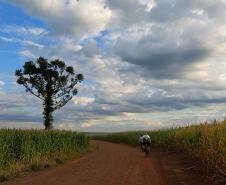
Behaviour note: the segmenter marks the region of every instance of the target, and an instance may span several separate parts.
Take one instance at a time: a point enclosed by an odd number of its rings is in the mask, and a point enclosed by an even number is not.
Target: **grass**
[[[186,153],[192,157],[199,159],[210,173],[214,174],[213,178],[220,179],[226,179],[226,121],[217,123],[207,124],[208,123],[197,125],[165,130],[155,131],[149,131],[148,133],[152,140],[152,145],[155,147],[159,147],[163,149],[174,150]],[[95,136],[94,139],[108,141],[119,143],[124,143],[132,145],[137,145],[139,136],[148,132],[136,131],[134,132],[130,132],[114,133],[106,135],[100,136]]]
[[[18,130],[2,129],[0,132],[0,181],[3,181],[15,176],[22,172],[29,171],[37,171],[41,169],[47,168],[53,165],[60,164],[64,162],[65,160],[74,158],[82,155],[90,149],[89,138],[83,134],[78,133],[70,131],[59,131],[55,130],[51,131],[37,130]]]

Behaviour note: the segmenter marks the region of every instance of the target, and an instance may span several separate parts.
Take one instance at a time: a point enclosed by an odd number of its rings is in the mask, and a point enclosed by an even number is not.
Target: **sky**
[[[226,0],[107,0],[0,0],[0,128],[43,128],[42,117],[42,102],[25,91],[25,89],[16,84],[15,70],[21,68],[25,61],[32,60],[42,56],[50,60],[59,59],[64,60],[66,64],[71,65],[75,68],[76,73],[82,73],[86,79],[78,86],[79,93],[66,106],[54,112],[54,127],[58,129],[68,129],[91,132],[112,132],[130,130],[150,130],[181,126],[225,118],[226,108]]]

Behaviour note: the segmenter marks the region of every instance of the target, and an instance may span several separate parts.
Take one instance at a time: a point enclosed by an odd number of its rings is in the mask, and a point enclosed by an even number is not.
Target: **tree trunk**
[[[43,104],[44,108],[43,114],[44,122],[45,129],[48,130],[53,128],[53,115],[52,117],[53,109],[53,103],[52,96],[51,85],[47,84],[47,95]]]

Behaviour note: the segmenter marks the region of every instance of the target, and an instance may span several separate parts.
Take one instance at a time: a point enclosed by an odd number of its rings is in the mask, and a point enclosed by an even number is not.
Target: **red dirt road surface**
[[[34,173],[28,174],[7,182],[0,183],[0,185],[206,185],[210,184],[209,179],[200,173],[200,172],[194,164],[188,162],[186,158],[174,153],[162,152],[156,150],[152,150],[149,157],[145,157],[138,147],[132,147],[118,144],[96,141],[97,150],[80,159],[69,161],[65,164]]]

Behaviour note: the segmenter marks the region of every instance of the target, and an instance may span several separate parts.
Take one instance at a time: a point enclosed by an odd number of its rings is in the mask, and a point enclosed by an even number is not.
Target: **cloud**
[[[5,115],[0,115],[0,122],[6,121],[9,122],[38,122],[38,123],[42,122],[42,119],[38,116],[32,116],[20,114],[14,114],[16,115],[11,114],[7,115],[3,114]]]
[[[73,97],[73,100],[72,101],[77,105],[86,106],[94,102],[96,100],[94,98],[88,97]]]
[[[19,56],[20,55],[27,58],[36,58],[39,56],[34,55],[31,51],[27,50],[23,50],[19,52]]]
[[[4,41],[5,42],[13,43],[14,42],[18,42],[18,40],[14,38],[11,38],[0,36],[0,40]]]
[[[133,113],[138,115],[134,120],[139,120],[139,118],[145,114],[165,112],[165,114],[170,114],[170,112],[184,110],[190,108],[201,107],[205,107],[209,105],[220,104],[226,101],[225,92],[225,88],[223,88],[223,80],[218,80],[218,83],[211,81],[203,83],[203,79],[198,79],[194,75],[195,82],[188,79],[167,79],[163,80],[158,78],[151,78],[148,76],[142,74],[142,69],[134,66],[135,65],[124,61],[117,57],[111,57],[100,55],[101,54],[95,55],[95,51],[92,55],[81,55],[81,50],[85,50],[87,46],[82,45],[80,49],[71,52],[70,48],[74,48],[71,45],[68,49],[67,44],[62,49],[60,45],[46,48],[40,48],[40,51],[36,49],[31,50],[34,55],[38,52],[42,53],[51,51],[55,56],[59,56],[68,62],[85,75],[85,83],[79,86],[79,96],[74,97],[72,102],[70,103],[59,112],[56,112],[56,124],[61,123],[68,123],[73,124],[73,121],[76,120],[75,128],[85,129],[91,120],[96,120],[96,122],[109,122],[108,116],[113,116],[119,120],[128,122],[128,119],[124,120],[123,117],[124,113]],[[151,121],[152,118],[145,118],[147,119],[138,122],[144,122]],[[211,70],[213,67],[207,66],[206,71]],[[147,129],[150,125],[145,124]],[[92,82],[87,84],[86,80]],[[64,42],[68,44],[68,39]],[[101,125],[96,127],[100,129]],[[116,125],[115,127],[121,127]],[[201,68],[204,69],[203,65]]]
[[[181,33],[177,33],[178,28],[165,28],[161,26],[150,26],[147,34],[147,30],[142,30],[142,31],[137,28],[133,30],[129,30],[122,34],[117,40],[113,47],[115,53],[119,56],[125,61],[142,67],[149,70],[145,72],[151,76],[157,78],[170,78],[179,77],[183,75],[182,73],[195,63],[199,62],[203,62],[205,58],[209,56],[211,48],[203,44],[203,42],[193,37],[192,33],[187,34]],[[171,35],[172,32],[176,35]]]
[[[13,91],[9,90],[5,92],[3,88],[0,92],[0,122],[2,126],[4,125],[7,126],[7,123],[14,123],[18,122],[23,123],[27,122],[28,123],[42,123],[42,116],[41,111],[42,113],[41,106],[41,102],[24,91],[25,90],[15,92],[14,88],[13,87]],[[9,84],[6,85],[9,86]],[[36,106],[33,105],[35,104]]]
[[[6,33],[13,33],[17,35],[18,36],[32,36],[34,37],[43,36],[48,33],[44,28],[38,27],[27,27],[15,25],[4,25],[6,26],[1,26],[1,32]]]
[[[81,1],[67,0],[68,1],[62,0],[43,0],[41,4],[39,0],[30,1],[24,0],[12,0],[11,2],[15,3],[21,6],[27,10],[30,14],[42,19],[46,21],[49,27],[53,29],[53,34],[60,35],[69,35],[77,37],[84,37],[90,34],[96,34],[100,31],[104,29],[108,21],[111,16],[111,11],[104,5],[104,1],[100,0],[85,0]]]
[[[42,125],[38,124],[40,123],[30,122],[16,122],[18,121],[13,122],[5,121],[1,121],[0,124],[0,128],[13,129],[17,128],[20,129],[42,129]]]
[[[20,44],[21,48],[18,54],[26,60],[43,56],[50,59],[60,58],[68,64],[75,67],[76,72],[85,74],[85,82],[78,86],[79,94],[62,109],[54,113],[56,128],[67,129],[98,131],[115,131],[153,128],[152,129],[175,126],[181,122],[187,123],[213,119],[215,117],[220,118],[224,117],[226,99],[225,72],[226,67],[225,56],[226,47],[225,40],[226,33],[224,24],[225,12],[225,1],[212,1],[160,0],[156,1],[140,0],[100,0],[68,1],[64,0],[42,1],[12,0],[14,4],[23,8],[29,15],[34,16],[43,21],[48,28],[40,28],[32,31],[29,26],[15,27],[14,36],[2,35],[0,39],[5,42]],[[15,89],[11,88],[11,92],[1,95],[0,113],[4,118],[4,122],[14,122],[17,115],[25,115],[18,119],[28,123],[32,122],[36,123],[41,116],[41,104],[33,110],[34,103],[30,96],[24,97],[24,93],[14,95]],[[7,30],[13,32],[12,28]]]
[[[26,41],[22,41],[22,45],[23,44],[29,47],[40,48],[40,49],[44,48],[44,45],[33,42],[34,41],[24,40]]]
[[[5,85],[5,82],[0,80],[0,87]]]

